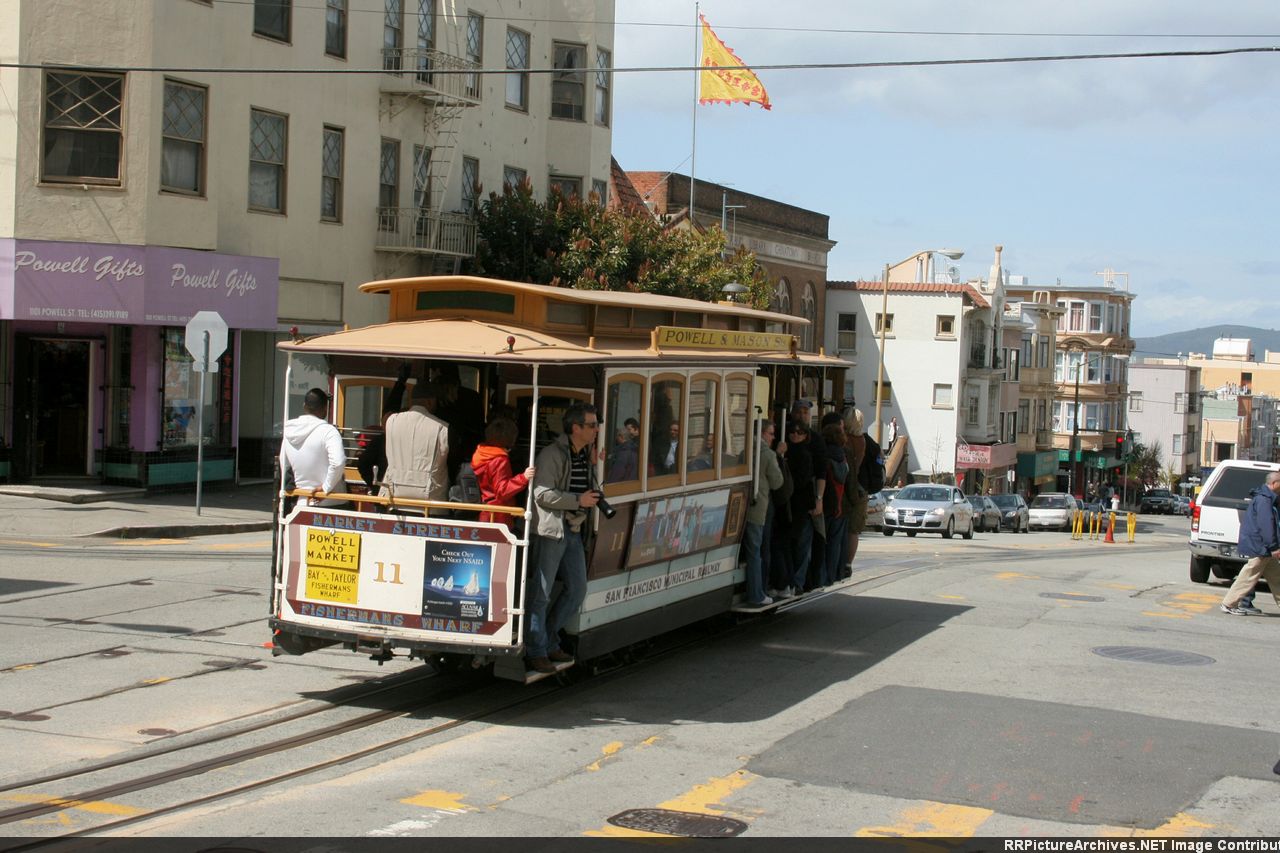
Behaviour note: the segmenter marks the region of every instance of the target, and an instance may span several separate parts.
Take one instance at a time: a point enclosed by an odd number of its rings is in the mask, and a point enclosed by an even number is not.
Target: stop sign
[[[198,372],[217,372],[217,359],[226,351],[228,326],[216,311],[200,311],[194,315],[185,328],[185,347],[195,360],[194,369]],[[204,334],[208,332],[208,365],[205,362]]]

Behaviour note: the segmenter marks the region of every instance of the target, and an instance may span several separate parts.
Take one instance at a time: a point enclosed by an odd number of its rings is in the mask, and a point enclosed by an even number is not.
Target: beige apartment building
[[[1023,283],[1009,288],[1010,297],[1060,307],[1063,313],[1057,318],[1054,378],[1058,390],[1050,408],[1049,421],[1059,455],[1058,487],[1081,495],[1118,477],[1121,461],[1115,455],[1116,438],[1125,431],[1128,394],[1127,361],[1135,346],[1130,334],[1133,293],[1116,287],[1112,280],[1099,285],[1032,285]],[[1078,441],[1073,459],[1072,440]]]
[[[285,394],[300,394],[319,378],[299,375],[287,390],[273,344],[282,337],[383,321],[386,304],[355,290],[365,280],[454,270],[475,252],[474,213],[484,194],[527,178],[540,198],[555,185],[567,194],[607,193],[611,165],[613,0],[557,0],[522,6],[487,0],[458,5],[446,0],[99,0],[9,0],[0,23],[0,56],[34,67],[0,69],[0,477],[85,476],[161,488],[193,481],[196,443],[204,443],[206,480],[268,473]],[[194,423],[198,382],[182,333],[187,320],[202,310],[218,311],[230,328],[227,348],[205,393],[205,421]]]
[[[1016,366],[1012,372],[1017,382],[1017,450],[1016,491],[1026,497],[1056,488],[1059,460],[1051,427],[1050,413],[1056,404],[1058,386],[1055,380],[1056,341],[1057,327],[1066,309],[1051,303],[1021,300],[1007,302],[1005,309],[1005,335],[1009,350],[1008,361]],[[1024,278],[1010,276],[1011,286],[1024,283]]]

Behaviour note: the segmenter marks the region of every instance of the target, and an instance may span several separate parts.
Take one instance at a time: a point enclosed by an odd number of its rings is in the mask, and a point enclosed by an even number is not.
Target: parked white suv
[[[1268,472],[1280,470],[1280,464],[1246,460],[1223,460],[1213,469],[1192,507],[1189,546],[1191,552],[1190,565],[1190,579],[1198,584],[1208,582],[1211,572],[1219,578],[1232,579],[1247,560],[1237,551],[1241,514],[1247,508],[1250,492],[1264,484]]]

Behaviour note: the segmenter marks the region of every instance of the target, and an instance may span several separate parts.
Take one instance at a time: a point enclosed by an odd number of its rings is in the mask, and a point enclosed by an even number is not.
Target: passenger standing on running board
[[[574,403],[563,414],[561,435],[538,454],[535,465],[534,508],[536,539],[536,568],[530,581],[526,654],[530,668],[543,673],[556,671],[555,663],[574,660],[559,647],[559,631],[582,604],[586,594],[587,573],[581,529],[588,515],[585,511],[599,503],[600,493],[589,488],[592,453],[601,424],[594,406]],[[548,613],[551,592],[558,575],[562,583],[561,593]]]

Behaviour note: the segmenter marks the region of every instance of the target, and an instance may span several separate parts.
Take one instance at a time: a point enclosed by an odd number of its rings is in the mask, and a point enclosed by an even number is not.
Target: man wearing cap
[[[339,430],[327,420],[330,397],[322,388],[312,388],[305,395],[303,401],[303,414],[285,423],[279,460],[283,484],[288,482],[290,471],[296,488],[316,490],[325,493],[341,491],[346,458]],[[340,506],[344,501],[332,500],[313,501],[311,503],[323,506]]]
[[[409,410],[391,415],[386,424],[387,470],[383,478],[385,492],[388,487],[395,497],[444,501],[448,499],[448,470],[449,431],[447,424],[434,415],[440,396],[439,387],[433,382],[422,382],[414,387],[412,405]]]

